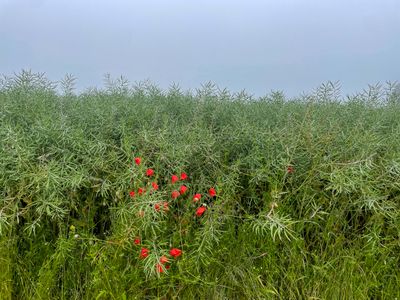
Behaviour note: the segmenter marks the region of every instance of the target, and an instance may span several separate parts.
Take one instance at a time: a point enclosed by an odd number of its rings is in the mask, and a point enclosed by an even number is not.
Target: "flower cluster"
[[[215,187],[208,188],[208,196],[204,197],[202,194],[197,192],[193,194],[190,193],[190,188],[189,177],[187,173],[183,172],[176,174],[172,174],[169,179],[161,180],[161,189],[164,184],[166,189],[171,191],[165,193],[161,193],[160,186],[157,180],[158,176],[153,168],[142,169],[142,157],[135,157],[134,162],[139,168],[139,177],[143,178],[147,183],[140,182],[137,189],[129,191],[129,197],[134,198],[154,193],[159,191],[160,193],[156,195],[167,195],[167,199],[160,201],[155,201],[151,204],[157,213],[167,213],[172,209],[171,218],[175,218],[179,215],[178,208],[183,206],[186,211],[191,211],[191,207],[194,209],[193,214],[193,218],[200,218],[207,212],[207,205],[203,200],[213,200],[217,195]],[[182,250],[178,248],[171,248],[168,253],[161,251],[164,255],[159,256],[155,253],[158,258],[155,267],[156,272],[161,273],[169,269],[172,261],[169,257],[176,259],[182,255]],[[142,243],[141,239],[138,237],[134,239],[134,245],[142,245],[138,258],[145,260],[150,254],[150,250],[144,246],[147,243]],[[144,218],[144,211],[140,210],[137,215]],[[186,202],[187,199],[192,201]]]
[[[159,273],[163,273],[165,268],[167,271],[170,267],[170,260],[166,255],[162,255],[159,259],[158,262],[155,267],[157,272]],[[182,255],[182,250],[181,250],[177,248],[173,248],[169,251],[169,255],[176,259],[180,256]],[[145,259],[149,256],[150,252],[149,248],[142,247],[140,251],[139,258],[141,259]]]

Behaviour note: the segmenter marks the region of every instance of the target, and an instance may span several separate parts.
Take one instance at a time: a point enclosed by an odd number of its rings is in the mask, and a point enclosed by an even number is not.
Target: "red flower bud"
[[[181,181],[182,180],[186,180],[188,177],[186,173],[182,172],[180,176]]]
[[[130,191],[129,194],[132,199],[135,195],[135,192],[134,191]]]
[[[157,212],[160,210],[160,204],[158,203],[156,203],[154,207]]]
[[[137,237],[134,241],[135,246],[136,245],[139,245],[140,243],[140,239],[138,238]]]
[[[141,188],[138,189],[138,194],[141,195],[143,195],[145,191],[145,189]]]
[[[287,169],[287,173],[291,174],[292,173],[294,172],[294,167],[292,166],[288,166]]]

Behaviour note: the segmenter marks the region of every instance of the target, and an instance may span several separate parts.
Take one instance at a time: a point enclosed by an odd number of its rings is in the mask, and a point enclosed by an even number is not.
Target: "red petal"
[[[199,207],[196,211],[196,215],[199,217],[202,216],[205,211],[206,211],[206,207],[204,206]]]
[[[171,195],[173,199],[176,199],[180,194],[178,191],[174,190]]]
[[[197,202],[198,201],[201,199],[201,194],[195,194],[193,198],[193,202]]]
[[[163,255],[162,257],[161,255],[160,262],[162,264],[166,264],[168,262],[168,258],[167,257]]]
[[[146,174],[146,175],[150,177],[150,176],[154,175],[154,170],[152,169],[147,169]]]
[[[140,165],[141,162],[141,158],[140,157],[136,157],[135,160],[136,165]]]
[[[214,188],[210,188],[209,191],[209,195],[212,197],[216,196],[216,192]]]
[[[174,183],[178,181],[179,179],[177,175],[172,175],[171,178],[171,182]]]
[[[185,193],[186,192],[188,188],[186,186],[182,185],[180,188],[180,193],[181,195]]]
[[[180,256],[182,252],[181,250],[177,248],[174,248],[170,250],[170,255],[174,257],[175,258]]]
[[[164,272],[163,268],[161,264],[157,264],[156,266],[157,272],[162,273]]]

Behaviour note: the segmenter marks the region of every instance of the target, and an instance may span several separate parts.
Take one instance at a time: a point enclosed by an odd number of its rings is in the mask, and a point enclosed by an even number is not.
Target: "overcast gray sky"
[[[149,79],[164,88],[175,82],[186,88],[196,88],[210,80],[233,91],[244,89],[259,96],[274,90],[282,90],[290,96],[309,91],[323,82],[341,80],[344,94],[359,91],[370,83],[400,80],[400,0],[234,0],[147,0],[143,1],[111,0],[0,0],[0,73],[11,74],[24,68],[37,72],[46,72],[51,79],[59,80],[67,73],[72,73],[78,78],[79,88],[102,85],[105,72],[115,76],[123,75],[132,82]]]

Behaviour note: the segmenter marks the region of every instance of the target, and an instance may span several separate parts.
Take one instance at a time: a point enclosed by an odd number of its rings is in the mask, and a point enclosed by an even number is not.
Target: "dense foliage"
[[[373,86],[359,94],[343,99],[334,83],[324,84],[311,94],[289,100],[279,91],[255,100],[245,93],[233,94],[209,84],[194,92],[183,92],[175,85],[166,92],[146,82],[131,86],[122,78],[113,81],[109,76],[103,90],[91,89],[76,95],[73,88],[74,78],[68,76],[56,86],[41,75],[25,71],[12,77],[3,77],[0,84],[0,299],[222,299],[393,299],[400,296],[400,97],[391,84],[385,87]],[[171,185],[171,175],[187,173],[185,196],[171,199],[171,192],[182,184]],[[145,173],[146,168],[153,168],[158,191],[137,195],[138,188],[155,186]],[[198,214],[199,203],[193,197],[195,193],[202,193],[201,206],[208,209]],[[169,201],[169,209],[155,209],[155,205]],[[215,187],[216,195],[209,195],[209,187]]]

